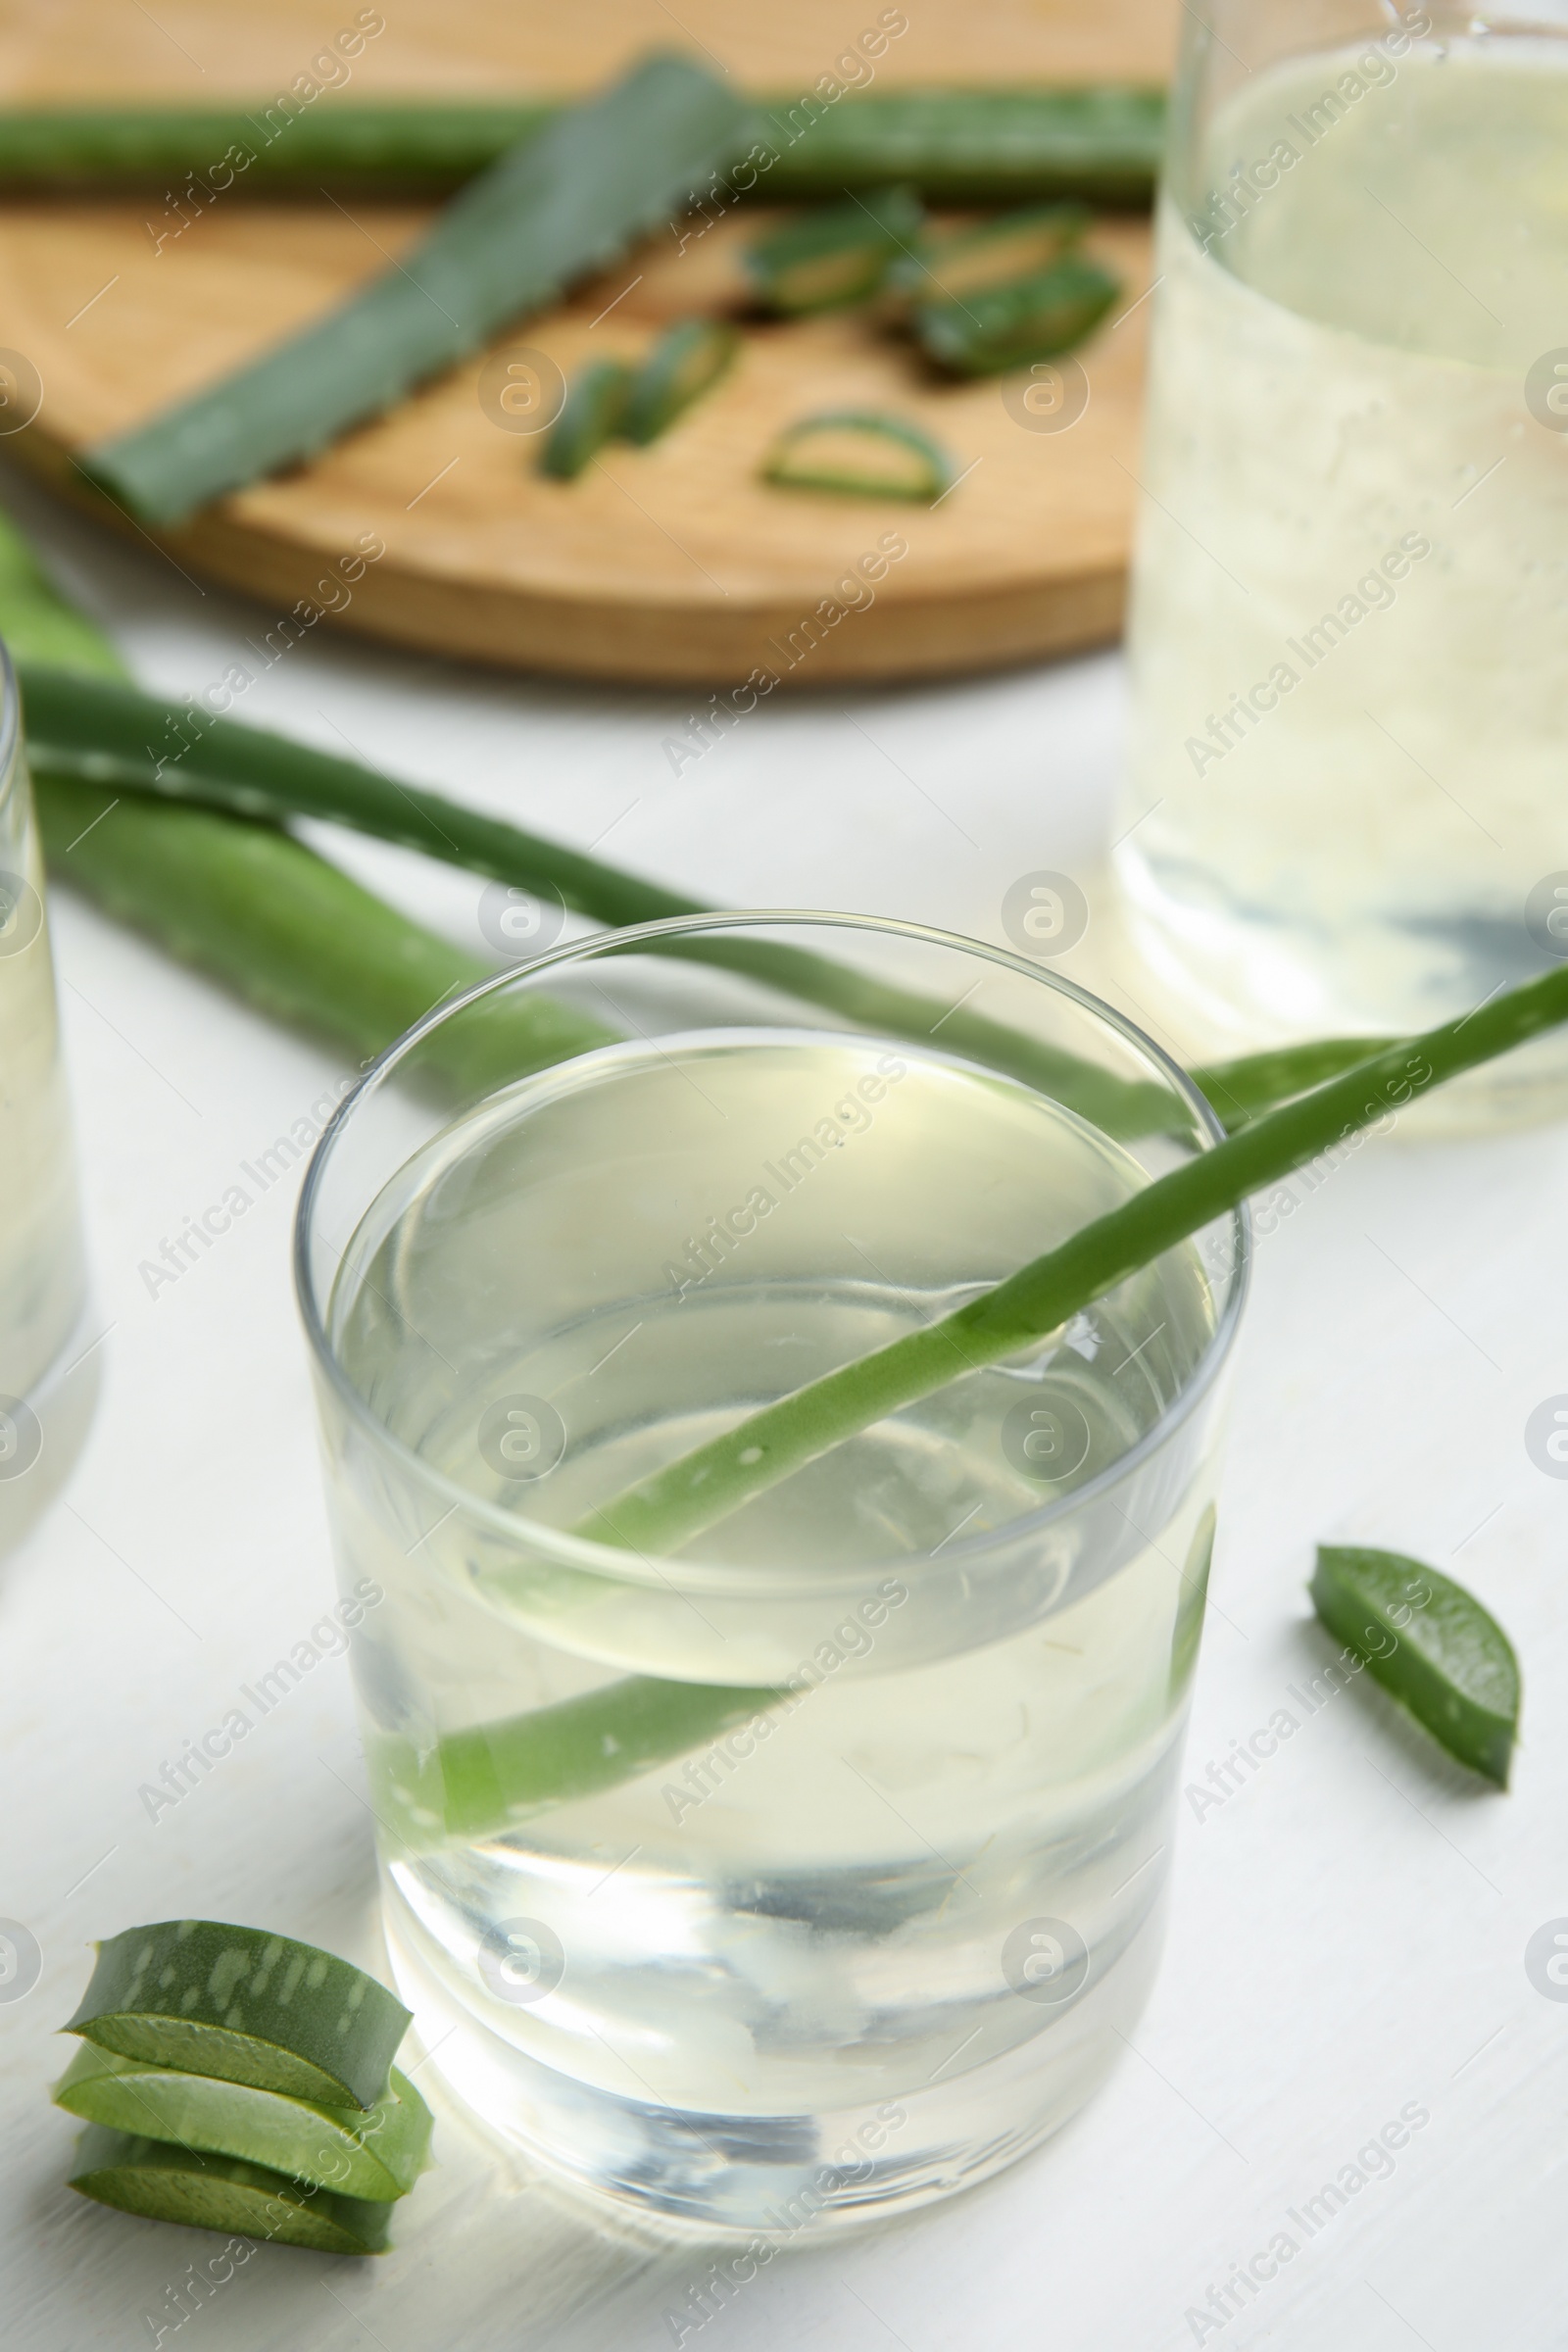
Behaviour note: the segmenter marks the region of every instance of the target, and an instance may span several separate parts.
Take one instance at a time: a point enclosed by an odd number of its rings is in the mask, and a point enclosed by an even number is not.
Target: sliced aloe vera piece
[[[311,2187],[269,2168],[232,2157],[208,2154],[95,2125],[81,2133],[70,2185],[87,2197],[138,2216],[340,2254],[371,2254],[386,2250],[391,2205]]]
[[[906,188],[890,188],[813,212],[753,242],[745,256],[745,268],[760,302],[784,315],[799,315],[842,307],[867,299],[879,288],[892,263],[919,234],[923,218],[919,201]]]
[[[1439,1572],[1407,1556],[1364,1547],[1319,1546],[1310,1592],[1317,1614],[1330,1631],[1364,1661],[1366,1669],[1451,1755],[1503,1788],[1507,1783],[1520,1704],[1520,1677],[1514,1650],[1501,1628],[1470,1592]]]
[[[956,299],[1042,272],[1082,237],[1093,218],[1087,208],[1071,201],[1021,208],[947,237],[923,239],[917,252],[895,263],[889,273],[889,289],[915,299]]]
[[[989,374],[1058,355],[1085,339],[1121,292],[1119,279],[1088,258],[1070,253],[1046,270],[1012,283],[976,290],[960,301],[947,299],[917,303],[911,315],[914,331],[927,356],[947,370],[963,375]]]
[[[930,502],[947,489],[954,478],[951,461],[934,439],[913,423],[873,412],[836,412],[804,418],[781,432],[762,468],[763,479],[776,485],[844,494]]]
[[[412,2016],[381,1984],[343,1959],[288,1938],[220,1923],[176,1920],[129,1930],[99,1944],[97,1964],[78,2009],[65,2029],[122,2056],[187,2073],[211,2076],[294,2097],[369,2109],[384,2094],[392,2060]]]
[[[738,351],[741,339],[736,328],[723,321],[696,318],[676,322],[656,343],[633,374],[619,430],[626,439],[637,445],[649,445],[727,370]]]
[[[260,2163],[295,2180],[356,2197],[384,2203],[408,2192],[427,2160],[432,2122],[429,2110],[414,2086],[394,2068],[386,2093],[368,2111],[305,2101],[235,2082],[163,2068],[85,2044],[53,2091],[54,2102],[84,2121],[191,2149]]]
[[[631,372],[621,362],[604,361],[592,365],[569,383],[564,402],[547,436],[539,457],[539,471],[562,481],[576,478],[602,447],[619,431],[632,384]]]

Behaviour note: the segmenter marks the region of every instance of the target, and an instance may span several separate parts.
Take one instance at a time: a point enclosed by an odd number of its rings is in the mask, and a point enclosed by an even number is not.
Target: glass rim
[[[717,910],[598,932],[496,972],[431,1009],[371,1061],[332,1115],[311,1153],[294,1219],[293,1263],[296,1299],[316,1365],[350,1416],[405,1476],[439,1501],[445,1515],[457,1508],[556,1564],[627,1585],[682,1586],[721,1592],[749,1588],[760,1597],[781,1590],[858,1583],[869,1566],[895,1568],[905,1577],[976,1565],[1020,1540],[1040,1535],[1100,1499],[1168,1443],[1215,1384],[1233,1344],[1251,1277],[1251,1219],[1245,1200],[1228,1211],[1234,1239],[1229,1295],[1190,1379],[1139,1440],[1082,1486],[929,1557],[796,1568],[784,1572],[662,1554],[656,1559],[589,1539],[487,1500],[431,1464],[390,1430],[350,1379],[325,1330],[328,1299],[318,1300],[309,1259],[315,1218],[328,1163],[360,1107],[386,1085],[401,1064],[436,1028],[518,980],[559,966],[635,952],[643,943],[697,933],[798,925],[848,928],[950,950],[986,960],[1054,991],[1116,1033],[1150,1060],[1191,1110],[1210,1149],[1227,1138],[1214,1109],[1188,1073],[1140,1026],[1082,985],[1005,949],[936,928],[886,917],[811,909]]]

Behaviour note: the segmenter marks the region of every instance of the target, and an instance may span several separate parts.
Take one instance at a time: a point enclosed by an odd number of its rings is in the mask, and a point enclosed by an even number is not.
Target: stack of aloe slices
[[[290,1938],[225,1924],[185,1920],[130,1929],[101,1944],[86,1993],[66,2029],[85,2043],[54,2090],[56,2103],[86,2122],[70,2185],[88,2197],[137,2215],[346,2255],[385,2251],[392,2203],[409,2192],[427,2161],[432,2118],[416,2089],[391,2066],[411,2015],[381,1984],[345,1960]]]

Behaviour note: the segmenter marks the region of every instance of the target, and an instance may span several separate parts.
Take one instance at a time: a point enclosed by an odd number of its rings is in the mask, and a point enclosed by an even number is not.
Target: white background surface
[[[1558,2346],[1565,2338],[1568,2007],[1534,1990],[1523,1966],[1527,1937],[1568,1908],[1568,1488],[1534,1468],[1522,1443],[1529,1410],[1568,1385],[1568,1139],[1560,1129],[1450,1144],[1374,1143],[1264,1241],[1243,1337],[1217,1561],[1188,1756],[1193,1781],[1335,1654],[1303,1596],[1314,1541],[1358,1539],[1407,1548],[1467,1581],[1500,1615],[1523,1658],[1527,1710],[1512,1794],[1482,1793],[1364,1682],[1333,1700],[1220,1808],[1180,1812],[1169,1951],[1153,2001],[1108,2087],[1051,2146],[968,2198],[858,2241],[801,2240],[694,2336],[704,2350],[1157,2352],[1196,2340],[1186,2311],[1258,2249],[1408,2101],[1431,2121],[1208,2344],[1351,2352]],[[265,2247],[181,2328],[168,2291],[221,2241],[104,2212],[64,2188],[74,2126],[46,2102],[96,1936],[172,1914],[252,1920],[378,1963],[370,1839],[343,1666],[326,1661],[181,1803],[149,1822],[136,1791],[318,1619],[333,1595],[305,1359],[286,1273],[294,1183],[280,1183],[176,1284],[150,1298],[137,1266],[346,1070],[60,892],[52,910],[104,1345],[105,1386],[91,1440],[63,1500],[0,1573],[4,1782],[0,1912],[27,1923],[44,1950],[42,1981],[0,2014],[4,2107],[0,2307],[14,2352],[179,2344],[180,2350],[655,2352],[706,2259],[596,2222],[488,2148],[438,2099],[440,2167],[400,2210],[390,2257],[358,2263]],[[586,846],[681,888],[737,905],[808,904],[901,914],[998,940],[1006,886],[1042,866],[1096,880],[1119,752],[1121,674],[1112,656],[958,687],[766,705],[677,782],[660,747],[688,703],[498,678],[339,639],[302,644],[246,697],[239,715],[369,760]],[[66,519],[18,484],[13,499],[151,686],[178,694],[206,683],[275,618]],[[332,854],[477,951],[475,881],[340,837]],[[1096,927],[1064,968],[1096,978]]]

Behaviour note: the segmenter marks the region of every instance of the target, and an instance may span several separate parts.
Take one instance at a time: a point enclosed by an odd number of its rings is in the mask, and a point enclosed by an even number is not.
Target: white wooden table
[[[929,2216],[855,2241],[803,2243],[735,2295],[701,2331],[702,2348],[906,2346],[907,2352],[1156,2352],[1199,2341],[1332,2352],[1553,2347],[1565,2339],[1568,2009],[1526,1978],[1527,1939],[1568,1909],[1568,1488],[1532,1465],[1522,1436],[1530,1409],[1568,1385],[1568,1138],[1561,1130],[1442,1145],[1372,1144],[1262,1243],[1239,1372],[1217,1567],[1189,1749],[1192,1780],[1285,1706],[1300,1729],[1221,1806],[1181,1811],[1171,1943],[1154,2000],[1107,2089],[1056,2141],[999,2180]],[[378,1963],[370,1838],[342,1666],[326,1661],[201,1786],[151,1822],[136,1792],[319,1615],[332,1591],[306,1366],[286,1272],[293,1182],[275,1185],[207,1257],[152,1297],[138,1266],[345,1071],[62,893],[52,908],[105,1346],[105,1389],[90,1442],[62,1501],[0,1574],[5,1804],[0,1913],[27,1923],[43,1949],[41,1981],[0,2011],[5,2157],[0,2289],[7,2352],[204,2345],[226,2352],[655,2351],[708,2267],[700,2251],[599,2226],[439,2106],[439,2168],[400,2212],[395,2252],[369,2264],[266,2247],[181,2323],[180,2280],[221,2241],[106,2213],[63,2187],[74,2129],[46,2100],[96,1935],[185,1913],[258,1921]],[[766,705],[677,781],[661,747],[689,706],[486,677],[339,640],[301,644],[247,696],[241,713],[425,780],[719,901],[894,912],[998,940],[1006,886],[1042,866],[1095,880],[1119,749],[1121,671],[1112,658],[936,691]],[[1303,1598],[1312,1544],[1356,1538],[1409,1549],[1468,1581],[1510,1629],[1525,1664],[1524,1743],[1510,1796],[1483,1794],[1364,1685],[1308,1713],[1294,1697],[1333,1652]],[[179,693],[212,679],[273,619],[62,517],[18,486],[14,495],[151,684]],[[474,881],[342,839],[333,851],[430,922],[477,947]],[[1428,2117],[1390,2160],[1356,2154],[1416,2110]],[[1222,2328],[1208,2292],[1252,2262]]]

